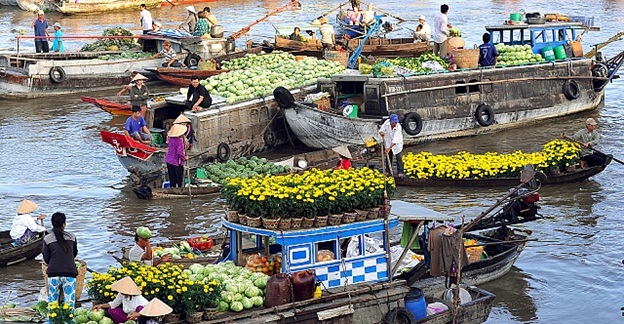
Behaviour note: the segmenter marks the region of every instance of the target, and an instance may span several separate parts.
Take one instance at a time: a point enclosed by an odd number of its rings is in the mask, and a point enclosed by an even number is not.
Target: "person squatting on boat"
[[[324,50],[334,50],[334,44],[336,43],[334,27],[328,23],[328,20],[325,16],[320,19],[321,26],[319,27],[319,31],[321,35],[321,41]]]
[[[605,164],[607,157],[603,153],[595,152],[590,148],[599,144],[601,136],[596,130],[597,123],[594,118],[588,118],[586,121],[586,127],[578,131],[573,135],[569,137],[571,139],[582,144],[580,154],[581,168],[585,168],[587,166],[595,166]],[[561,135],[564,139],[567,138],[565,133]]]
[[[37,224],[35,220],[31,214],[38,208],[38,205],[30,200],[24,199],[17,208],[17,214],[13,220],[10,235],[16,245],[21,245],[36,240],[37,236],[37,233],[42,233],[46,231],[46,228]],[[42,214],[36,217],[37,220],[42,221],[46,216]]]
[[[483,44],[479,45],[479,65],[482,67],[495,66],[497,63],[497,59],[499,55],[498,51],[494,45],[490,43],[491,35],[487,32],[482,35]]]
[[[172,49],[170,40],[163,41],[163,49],[159,52],[153,55],[152,58],[162,57],[163,59],[162,67],[186,67],[183,63],[179,61],[177,57],[177,53]]]
[[[210,30],[211,26],[206,17],[206,12],[202,11],[198,13],[198,19],[195,26],[194,31],[193,29],[192,35],[197,37],[201,37],[207,34],[210,34]]]
[[[187,93],[187,97],[185,105],[189,108],[194,112],[200,112],[205,108],[209,108],[212,103],[212,99],[206,88],[199,82],[199,78],[196,74],[191,77],[191,83],[188,88]]]
[[[172,313],[173,309],[159,299],[158,298],[154,298],[140,311],[141,317],[137,320],[137,324],[158,324],[163,323],[160,318],[166,315]]]
[[[167,165],[170,187],[184,187],[184,167],[185,163],[188,158],[185,153],[184,136],[187,130],[186,126],[179,124],[174,124],[168,132],[168,149],[164,159]]]
[[[364,27],[368,27],[372,26],[375,22],[376,21],[374,8],[372,3],[369,3],[367,9],[368,10],[361,11],[361,22]]]
[[[352,164],[351,162],[352,156],[347,146],[341,146],[331,149],[335,152],[340,156],[340,160],[335,168],[336,170],[345,169],[343,170],[348,170],[352,168]]]
[[[50,36],[48,30],[48,22],[42,9],[37,12],[38,17],[32,21],[32,26],[34,29],[35,41],[35,45],[36,53],[47,53],[50,51],[49,46],[48,39]]]
[[[145,144],[149,144],[152,140],[152,136],[148,128],[145,120],[141,114],[141,108],[138,106],[132,106],[132,114],[126,121],[124,126],[124,130],[125,136],[130,137]]]
[[[305,42],[305,37],[300,33],[301,31],[299,27],[295,27],[293,32],[289,37],[290,40]]]
[[[416,29],[413,33],[413,35],[415,42],[421,41],[425,42],[429,42],[431,39],[431,35],[432,33],[430,25],[426,22],[426,18],[424,15],[420,15],[419,18],[419,24],[416,28]]]
[[[449,34],[449,28],[452,28],[452,25],[448,21],[448,16],[449,5],[443,4],[440,8],[440,13],[437,14],[434,19],[434,29],[433,38],[434,44],[433,49],[433,53],[441,57],[446,56],[448,52],[448,46],[447,41]]]
[[[45,236],[42,251],[43,259],[47,266],[46,273],[48,277],[48,303],[56,301],[60,303],[60,292],[63,291],[63,302],[69,303],[70,307],[74,308],[76,293],[76,279],[78,272],[76,265],[74,261],[78,253],[76,236],[66,231],[66,214],[57,212],[51,216],[51,222],[53,227],[51,233]]]
[[[141,315],[139,312],[150,303],[142,296],[142,292],[133,280],[129,277],[124,277],[111,285],[111,290],[118,292],[118,293],[114,300],[108,303],[93,305],[92,310],[108,309],[108,316],[112,319],[115,324],[122,323],[131,320],[137,321]]]
[[[194,30],[197,22],[197,14],[195,8],[192,6],[188,6],[184,8],[187,10],[188,14],[186,19],[179,25],[178,29],[181,29],[187,31],[191,34]]]
[[[392,168],[392,162],[394,156],[396,158],[397,174],[398,177],[403,177],[403,163],[402,159],[403,139],[402,128],[399,122],[399,117],[395,114],[391,114],[388,120],[383,123],[378,133],[383,137],[385,148],[385,153],[389,156],[390,164],[387,168]]]
[[[171,256],[167,254],[163,255],[160,260],[154,260],[152,250],[151,243],[150,245],[151,232],[148,230],[144,231],[142,227],[138,227],[136,231],[135,236],[135,244],[130,250],[128,254],[128,259],[132,262],[143,262],[147,265],[152,266],[156,266],[163,262],[168,262],[171,260]]]

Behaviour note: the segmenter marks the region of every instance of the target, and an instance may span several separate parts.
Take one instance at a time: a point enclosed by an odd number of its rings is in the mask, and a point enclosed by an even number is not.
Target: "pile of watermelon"
[[[224,184],[227,178],[249,178],[260,175],[271,175],[288,172],[290,171],[290,167],[287,166],[277,165],[269,161],[265,158],[259,158],[255,156],[249,157],[251,158],[241,157],[236,160],[229,160],[225,163],[216,163],[203,166],[203,168],[208,178],[215,183]]]

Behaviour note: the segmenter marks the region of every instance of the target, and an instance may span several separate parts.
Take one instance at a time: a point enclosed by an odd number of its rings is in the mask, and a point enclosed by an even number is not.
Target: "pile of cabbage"
[[[188,274],[190,280],[199,281],[206,281],[216,280],[220,282],[224,288],[221,294],[218,309],[221,312],[229,310],[237,312],[255,307],[263,306],[265,289],[268,281],[270,277],[262,273],[257,272],[253,272],[249,269],[236,266],[233,262],[229,261],[224,263],[203,265],[199,264],[194,264],[182,272]]]
[[[88,310],[84,308],[76,308],[74,312],[74,322],[77,324],[113,324],[113,320],[105,316],[105,312],[103,309],[95,310]],[[129,324],[131,323],[125,322]]]
[[[224,97],[229,104],[240,101],[271,95],[276,87],[282,86],[288,89],[314,84],[319,77],[328,77],[344,70],[345,67],[336,62],[307,57],[302,60],[296,61],[294,56],[288,53],[276,51],[270,54],[248,54],[244,57],[223,62],[221,68],[233,70],[229,72],[222,73],[200,81],[212,95]]]
[[[495,45],[499,55],[497,62],[497,65],[514,65],[530,63],[536,63],[544,61],[544,58],[539,54],[534,54],[530,45],[515,45],[511,46],[500,43]]]

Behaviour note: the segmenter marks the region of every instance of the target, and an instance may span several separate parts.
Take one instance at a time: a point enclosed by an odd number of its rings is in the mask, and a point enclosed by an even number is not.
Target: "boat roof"
[[[485,26],[485,30],[506,30],[529,29],[539,29],[558,28],[567,27],[577,29],[585,29],[582,22],[556,22],[551,23],[549,22],[544,24],[529,24],[525,23],[519,24],[497,25]]]
[[[299,27],[302,32],[304,32],[308,30],[317,31],[320,27],[316,25],[312,25],[308,23],[303,22],[301,23],[286,23],[278,25],[273,25],[278,35],[289,35],[293,33],[295,27]]]
[[[390,203],[391,207],[390,214],[394,216],[397,216],[399,221],[451,221],[455,219],[450,216],[433,210],[416,203],[408,202],[400,200],[392,200]]]

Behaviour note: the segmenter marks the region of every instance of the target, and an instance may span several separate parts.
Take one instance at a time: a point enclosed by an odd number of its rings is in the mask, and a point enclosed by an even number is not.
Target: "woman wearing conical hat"
[[[161,323],[160,319],[161,317],[171,313],[173,311],[172,308],[157,298],[154,298],[140,311],[141,317],[137,322],[139,324],[157,324]]]
[[[38,233],[46,232],[46,228],[37,224],[35,218],[31,215],[38,207],[37,203],[24,199],[17,208],[17,214],[13,221],[12,226],[9,234],[16,244],[21,245],[32,241],[36,239]],[[41,221],[46,217],[43,214],[36,217],[36,219]]]
[[[182,113],[175,119],[173,124],[179,124],[183,125],[187,127],[187,130],[184,135],[184,139],[185,149],[187,150],[191,149],[193,143],[195,139],[194,131],[193,130],[191,121]]]
[[[168,134],[168,149],[165,157],[165,161],[167,164],[168,176],[169,174],[170,187],[183,187],[184,179],[184,166],[185,162],[188,158],[185,153],[184,142],[183,137],[187,130],[186,126],[179,124],[174,124],[171,128]]]
[[[108,303],[100,304],[92,306],[94,310],[103,309],[109,309],[108,312],[109,316],[113,321],[115,323],[124,323],[129,320],[135,320],[135,321],[141,317],[141,311],[148,305],[148,301],[141,295],[141,291],[134,281],[129,277],[125,277],[111,285],[111,290],[118,292],[116,298],[112,301]]]
[[[333,148],[333,151],[337,153],[340,157],[341,159],[340,161],[335,168],[337,170],[341,169],[348,170],[352,167],[351,160],[352,156],[347,146],[341,146]]]

